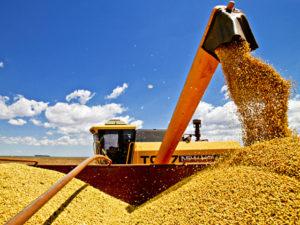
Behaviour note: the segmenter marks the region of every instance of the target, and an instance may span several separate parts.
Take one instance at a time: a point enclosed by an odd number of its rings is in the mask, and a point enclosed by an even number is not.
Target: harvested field
[[[113,219],[123,219],[127,212],[126,210],[127,204],[104,193],[76,179],[74,179],[55,196],[38,212],[25,224],[73,224],[121,224]],[[53,171],[31,167],[20,164],[10,163],[12,164],[0,164],[0,224],[3,224],[22,209],[33,200],[48,189],[54,183],[63,176],[63,174]]]
[[[243,140],[245,145],[250,145],[258,141],[270,140],[274,138],[278,138],[291,136],[291,132],[288,128],[287,112],[288,106],[288,100],[290,92],[290,82],[282,78],[276,70],[269,65],[251,55],[249,45],[246,41],[238,40],[231,43],[223,45],[215,51],[219,58],[222,65],[223,72],[226,79],[230,96],[236,104],[243,130]]]

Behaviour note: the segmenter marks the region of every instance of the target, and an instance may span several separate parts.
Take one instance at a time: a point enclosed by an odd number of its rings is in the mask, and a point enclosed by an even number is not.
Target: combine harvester
[[[94,138],[94,149],[95,155],[79,163],[74,163],[75,158],[69,159],[62,159],[47,157],[26,158],[28,162],[34,162],[35,166],[67,173],[67,175],[61,179],[46,192],[34,201],[6,224],[23,224],[75,176],[106,193],[133,205],[138,205],[143,203],[183,179],[206,167],[213,162],[216,157],[240,147],[238,142],[210,142],[200,141],[200,120],[194,120],[196,142],[185,142],[181,141],[185,131],[219,63],[218,59],[214,51],[220,45],[231,42],[237,37],[245,40],[249,43],[252,50],[258,47],[245,16],[240,10],[234,8],[234,2],[230,1],[227,6],[216,6],[213,10],[209,21],[181,94],[167,130],[136,130],[135,126],[125,124],[117,120],[112,120],[101,126],[93,126],[90,130]],[[25,161],[17,158],[6,157],[1,160]],[[160,141],[164,134],[163,141]]]

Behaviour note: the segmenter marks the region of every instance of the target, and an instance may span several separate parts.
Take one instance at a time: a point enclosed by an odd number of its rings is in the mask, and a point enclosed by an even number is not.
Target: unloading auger
[[[244,13],[234,7],[235,3],[231,0],[227,6],[216,6],[212,12],[207,26],[199,47],[190,70],[175,109],[162,143],[156,157],[155,164],[166,164],[168,163],[191,119],[214,73],[219,63],[218,58],[214,51],[221,45],[232,42],[238,38],[245,40],[249,43],[251,50],[255,50],[258,46],[252,32],[246,17]]]

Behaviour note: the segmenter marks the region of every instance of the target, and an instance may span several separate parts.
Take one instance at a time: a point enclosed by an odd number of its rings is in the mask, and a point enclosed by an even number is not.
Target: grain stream
[[[241,40],[237,40],[227,44],[225,44],[216,49],[216,53],[222,65],[223,72],[225,76],[230,96],[236,105],[243,131],[243,141],[245,145],[250,145],[259,141],[270,140],[274,138],[287,137],[291,136],[291,132],[288,128],[288,120],[287,116],[288,102],[290,91],[290,82],[282,78],[276,70],[261,60],[254,57],[250,54],[250,48],[248,42]]]

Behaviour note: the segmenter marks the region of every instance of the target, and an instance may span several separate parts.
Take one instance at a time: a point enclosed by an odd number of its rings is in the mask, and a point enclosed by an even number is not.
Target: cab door
[[[96,154],[100,154],[108,156],[112,161],[113,164],[126,164],[127,159],[131,157],[128,155],[132,151],[128,151],[130,146],[133,146],[129,143],[131,143],[135,141],[135,130],[102,130],[98,132],[98,136],[96,141],[98,144],[97,143],[95,149]]]

